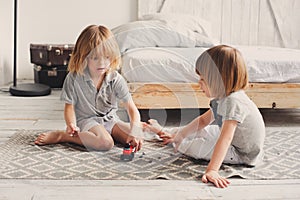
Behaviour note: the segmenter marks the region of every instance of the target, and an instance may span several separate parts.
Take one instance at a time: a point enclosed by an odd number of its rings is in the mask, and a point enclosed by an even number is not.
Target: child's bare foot
[[[167,132],[163,131],[163,127],[157,122],[158,121],[154,119],[150,119],[149,121],[148,119],[148,124],[145,125],[148,130],[156,134],[165,142],[169,140],[169,139],[173,139],[175,135]]]
[[[153,119],[149,119],[148,122],[148,124],[146,124],[146,128],[150,131],[154,133],[159,134],[162,130],[162,126],[156,121],[158,120]]]
[[[64,131],[50,131],[52,132],[48,132],[40,134],[36,139],[35,142],[36,145],[42,145],[55,144],[61,142],[62,136],[63,138]]]

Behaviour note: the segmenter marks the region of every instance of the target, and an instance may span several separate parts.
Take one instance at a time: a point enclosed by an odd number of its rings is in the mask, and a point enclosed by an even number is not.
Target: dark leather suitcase
[[[74,44],[30,44],[30,55],[31,63],[38,65],[49,66],[67,66],[72,52],[74,48]]]
[[[65,78],[68,72],[67,70],[67,66],[66,65],[53,67],[38,65],[34,65],[34,82],[37,83],[41,83],[49,86],[52,88],[62,88]]]

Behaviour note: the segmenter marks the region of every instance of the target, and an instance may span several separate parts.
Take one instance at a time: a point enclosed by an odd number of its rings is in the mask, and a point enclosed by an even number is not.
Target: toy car
[[[133,146],[129,144],[125,144],[124,148],[123,149],[123,153],[120,158],[121,160],[126,161],[131,161],[134,157],[134,148]]]

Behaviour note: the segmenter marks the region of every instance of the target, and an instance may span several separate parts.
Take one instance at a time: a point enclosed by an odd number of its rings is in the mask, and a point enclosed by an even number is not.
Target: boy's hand
[[[142,147],[143,143],[143,139],[139,139],[132,136],[128,136],[127,141],[126,139],[126,143],[130,144],[131,145],[135,148],[135,151],[133,152],[135,152],[139,151]]]
[[[79,127],[78,127],[72,123],[71,124],[67,126],[67,128],[66,132],[72,137],[77,137],[80,130]]]
[[[166,138],[163,138],[164,144],[174,143],[174,148],[175,152],[177,152],[179,147],[181,143],[184,138],[182,137],[180,133],[176,133],[178,134],[171,134],[171,136],[169,139],[167,135]]]
[[[206,183],[210,182],[214,184],[215,186],[219,188],[223,188],[227,187],[230,183],[227,179],[221,176],[220,176],[218,172],[214,170],[207,170],[203,176],[202,177],[202,182]]]
[[[173,134],[161,131],[159,134],[156,134],[163,140],[163,144],[167,144],[175,142],[174,141],[175,134]]]
[[[143,130],[142,126],[143,128],[142,122],[133,123],[133,124],[131,128],[131,132],[128,136],[126,142],[127,143],[128,143],[134,147],[135,147],[135,151],[133,152],[136,152],[140,150],[142,146],[144,135]]]

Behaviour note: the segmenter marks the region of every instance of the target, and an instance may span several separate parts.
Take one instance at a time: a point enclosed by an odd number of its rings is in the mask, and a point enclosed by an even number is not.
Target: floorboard
[[[300,199],[300,180],[256,180],[230,179],[231,183],[230,187],[223,189],[216,188],[211,185],[204,184],[199,181],[181,181],[159,180],[140,181],[134,180],[127,181],[111,180],[100,180],[96,181],[86,180],[32,180],[16,179],[12,180],[0,179],[0,200],[30,199],[34,200],[87,199],[91,200],[96,199],[144,199],[142,200],[165,199],[179,200],[186,199],[192,200],[199,199]],[[7,92],[0,92],[0,144],[4,143],[17,131],[23,129],[33,129],[45,130],[64,129],[65,125],[63,117],[63,105],[59,98],[60,90],[53,90],[50,96],[40,97],[16,97],[12,96]],[[300,109],[281,109],[283,110],[261,109],[267,127],[288,126],[300,126]],[[188,121],[189,112],[192,117],[195,111],[186,111],[184,120]],[[119,111],[121,118],[127,120],[127,114],[123,111]],[[181,116],[176,116],[176,112],[172,112],[171,117],[176,118]],[[160,113],[167,113],[163,111]]]

